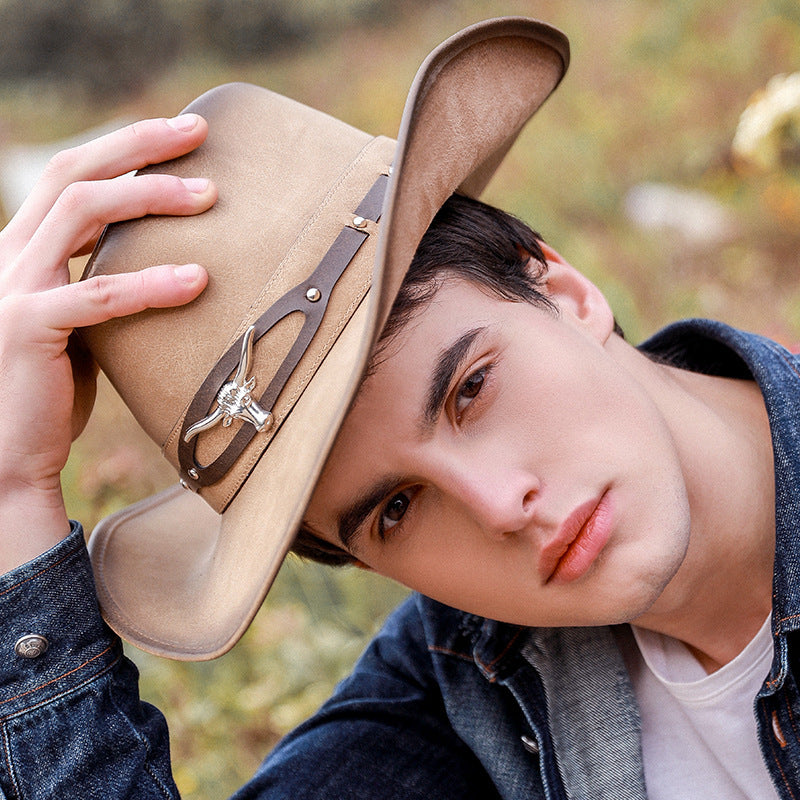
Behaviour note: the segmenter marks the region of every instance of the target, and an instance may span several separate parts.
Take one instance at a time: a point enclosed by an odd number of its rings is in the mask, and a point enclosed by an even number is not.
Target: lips
[[[591,499],[576,507],[563,522],[554,538],[548,542],[542,551],[539,563],[539,571],[544,583],[564,583],[576,580],[587,572],[600,554],[611,535],[612,529],[612,518],[611,499],[607,489],[599,496]]]

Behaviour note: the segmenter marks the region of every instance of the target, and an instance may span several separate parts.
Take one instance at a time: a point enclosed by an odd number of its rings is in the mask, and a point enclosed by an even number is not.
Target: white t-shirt
[[[755,637],[735,659],[712,674],[707,674],[685,645],[675,639],[633,627],[639,653],[634,653],[631,676],[640,708],[643,730],[643,751],[645,778],[649,800],[775,800],[777,794],[763,760],[757,738],[754,710],[754,699],[769,671],[772,655],[769,617]]]

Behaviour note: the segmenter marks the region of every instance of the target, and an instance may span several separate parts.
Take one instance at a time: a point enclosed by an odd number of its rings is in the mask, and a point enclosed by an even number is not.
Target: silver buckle
[[[264,409],[252,398],[251,393],[256,384],[256,377],[247,378],[250,367],[255,326],[251,325],[244,334],[239,366],[233,379],[222,386],[216,397],[217,407],[208,415],[189,427],[184,436],[184,441],[188,442],[201,432],[211,428],[221,421],[224,427],[230,426],[235,419],[251,424],[260,432],[267,430],[273,425],[273,414]]]

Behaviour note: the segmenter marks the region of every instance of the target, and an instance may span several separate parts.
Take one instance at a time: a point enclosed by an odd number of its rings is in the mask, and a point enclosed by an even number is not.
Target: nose
[[[479,466],[472,463],[471,467],[453,475],[452,490],[455,500],[487,535],[494,538],[502,538],[525,529],[532,521],[541,487],[538,477],[525,468],[514,467],[507,464],[484,463]]]

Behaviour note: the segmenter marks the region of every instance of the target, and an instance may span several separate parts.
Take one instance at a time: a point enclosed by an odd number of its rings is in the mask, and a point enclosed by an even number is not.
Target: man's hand
[[[216,199],[216,188],[201,176],[189,179],[157,174],[130,176],[130,171],[177,157],[197,147],[207,136],[207,122],[195,115],[185,115],[169,121],[160,119],[141,122],[55,156],[19,212],[0,234],[0,573],[6,572],[49,548],[70,531],[61,491],[60,478],[72,441],[86,423],[94,401],[96,368],[71,335],[72,329],[135,313],[147,308],[177,306],[193,300],[204,288],[208,277],[199,265],[159,265],[140,272],[94,278],[70,285],[68,261],[71,256],[89,252],[106,223],[152,214],[193,215],[208,209]]]

